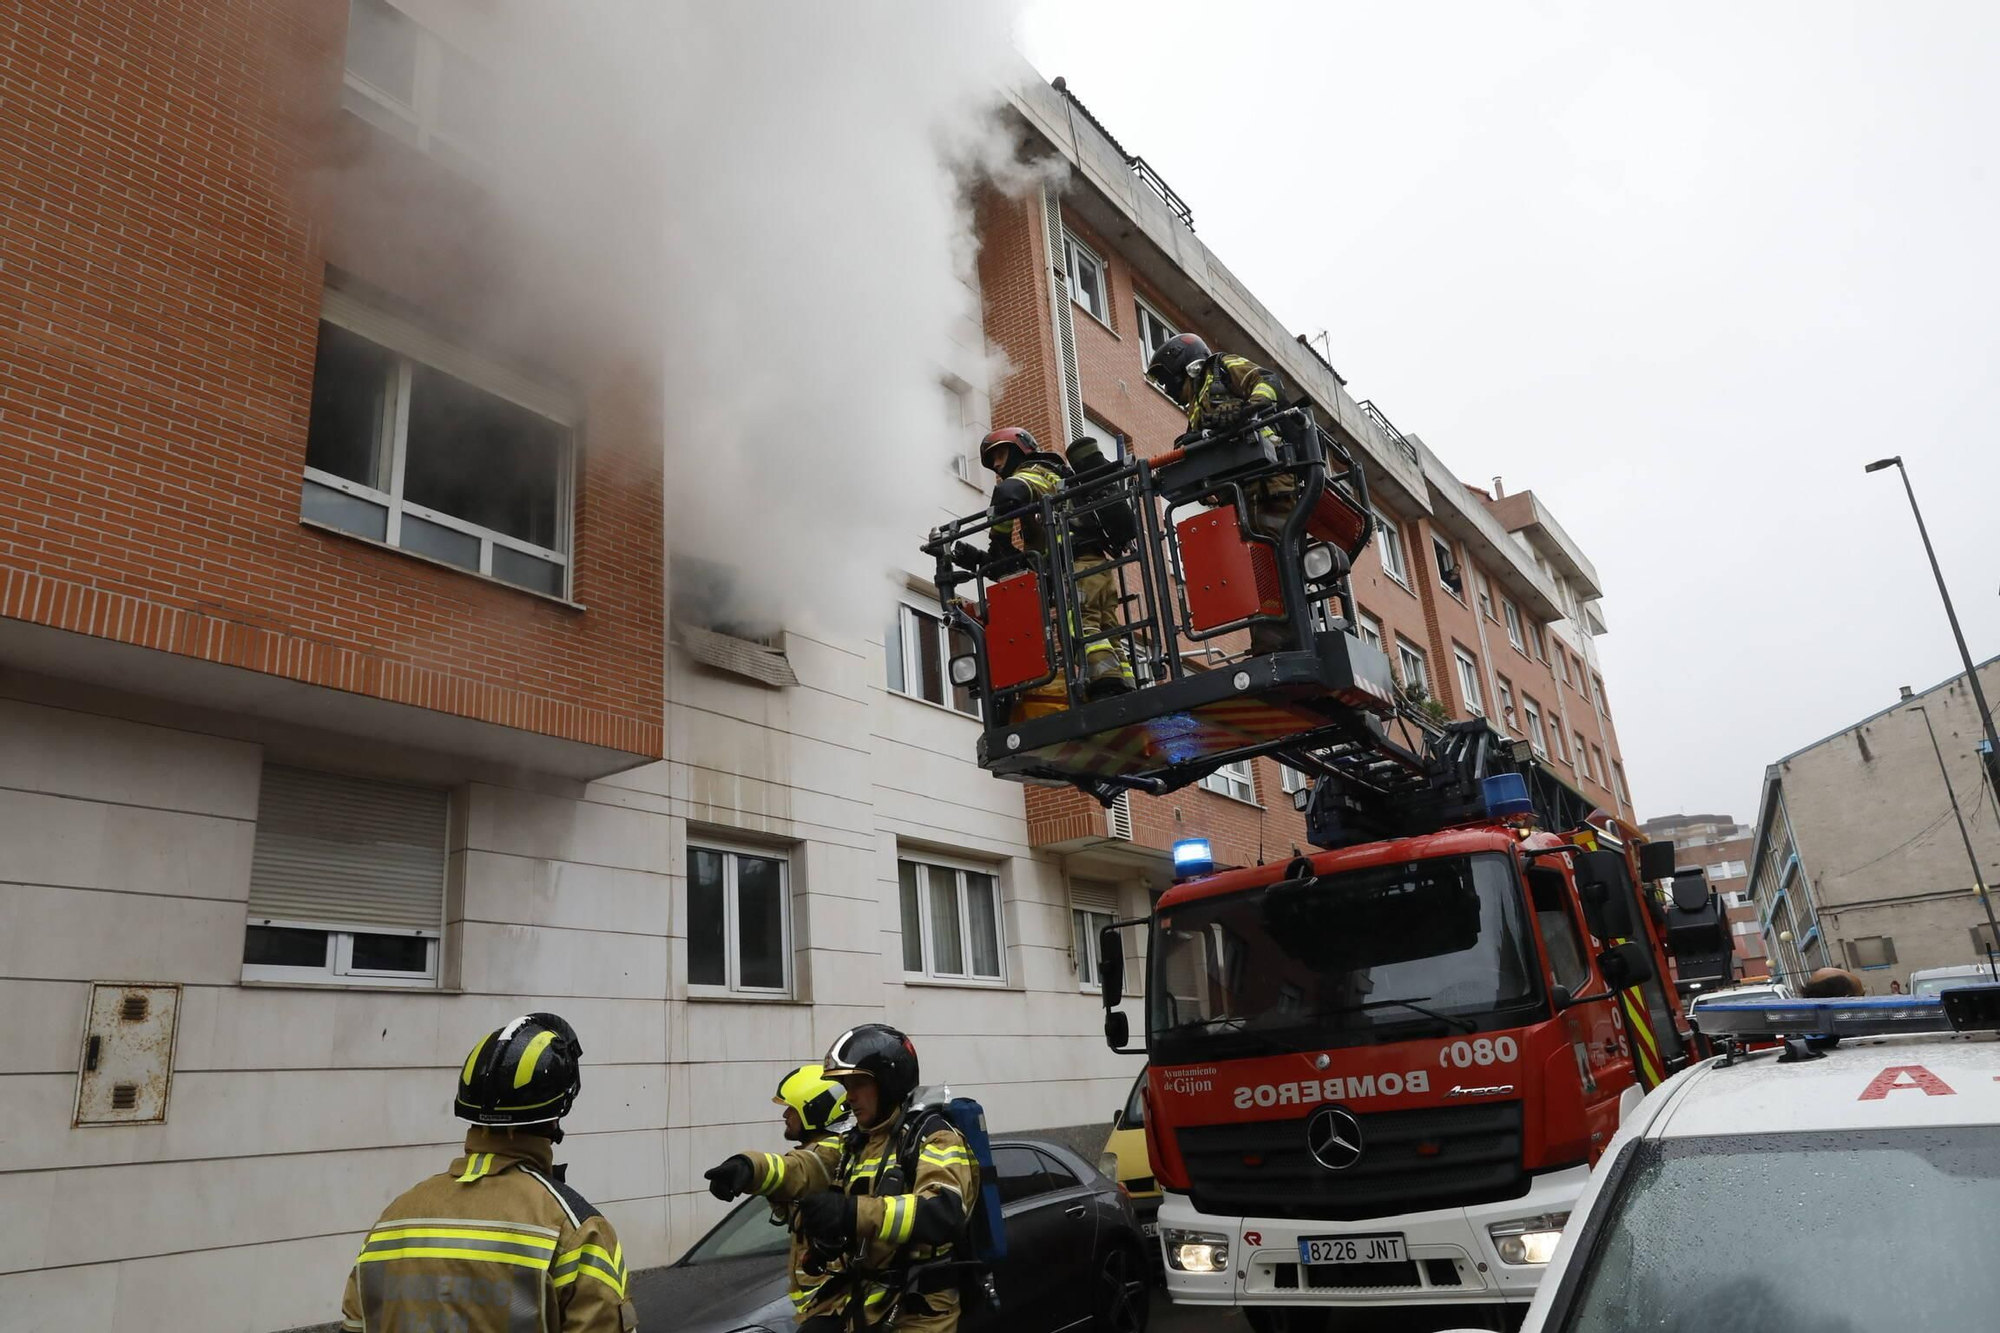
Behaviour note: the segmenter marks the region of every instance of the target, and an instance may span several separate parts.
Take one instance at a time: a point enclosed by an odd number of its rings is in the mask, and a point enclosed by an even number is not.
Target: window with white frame
[[[1609,715],[1608,701],[1601,676],[1596,673],[1591,673],[1591,680],[1594,701],[1598,709],[1606,715]]]
[[[1488,620],[1496,619],[1493,604],[1490,585],[1484,575],[1476,575],[1477,598],[1480,610]]]
[[[251,869],[242,975],[244,980],[423,987],[436,987],[443,920],[449,797],[445,791],[268,764],[262,771]]]
[[[1157,349],[1180,332],[1155,309],[1142,298],[1135,298],[1137,325],[1145,357],[1149,360]]]
[[[1223,766],[1199,780],[1199,785],[1209,791],[1249,803],[1256,803],[1255,783],[1251,760],[1240,760]]]
[[[1454,657],[1460,685],[1468,711],[1475,715],[1484,715],[1483,698],[1479,681],[1479,668],[1475,657],[1467,650],[1454,643]]]
[[[1303,772],[1286,765],[1280,764],[1279,769],[1281,781],[1281,789],[1284,794],[1291,795],[1311,787],[1311,778]]]
[[[1523,696],[1523,707],[1526,733],[1535,751],[1546,756],[1548,751],[1548,742],[1543,729],[1541,709],[1533,697]]]
[[[1080,988],[1095,990],[1102,988],[1099,970],[1099,942],[1102,931],[1116,919],[1118,912],[1118,891],[1113,885],[1074,880],[1070,888],[1073,933],[1072,948],[1073,964]]]
[[[1630,804],[1630,798],[1621,761],[1611,761],[1611,768],[1613,776],[1613,786],[1618,799],[1625,804]]]
[[[1450,545],[1441,538],[1433,536],[1432,540],[1434,557],[1441,587],[1452,596],[1462,602],[1464,598],[1464,585],[1462,573],[1459,569]]]
[[[1595,762],[1595,769],[1600,783],[1605,782],[1609,769],[1605,754],[1601,747],[1592,745],[1592,751]]]
[[[427,151],[475,160],[487,146],[496,123],[493,76],[386,0],[350,0],[341,106],[370,123]]]
[[[1107,278],[1104,263],[1096,254],[1066,233],[1064,239],[1064,257],[1071,298],[1097,319],[1108,324]]]
[[[906,974],[946,980],[998,982],[1004,980],[1004,953],[1001,933],[997,879],[991,870],[927,859],[899,860],[903,964]]]
[[[1378,619],[1366,612],[1357,609],[1357,621],[1355,627],[1359,637],[1379,650],[1383,648],[1385,640],[1381,623]]]
[[[1396,652],[1398,672],[1403,687],[1428,693],[1429,686],[1424,653],[1399,635],[1396,639]]]
[[[1884,968],[1894,965],[1897,959],[1893,937],[1878,936],[1853,939],[1846,941],[1849,966],[1859,969],[1873,969]]]
[[[462,351],[405,322],[370,308],[337,289],[328,289],[322,312],[311,399],[302,500],[302,518],[547,595],[568,596],[574,411],[562,396]]]
[[[949,466],[955,475],[975,485],[979,484],[980,466],[972,448],[970,433],[967,428],[970,423],[970,389],[955,378],[940,379],[941,417],[948,443]]]
[[[1511,729],[1516,726],[1516,709],[1512,683],[1506,676],[1496,674],[1496,687],[1501,720],[1504,726]]]
[[[1502,609],[1509,642],[1518,650],[1525,652],[1526,648],[1519,611],[1512,601],[1502,597]]]
[[[1575,766],[1580,776],[1585,779],[1591,779],[1593,775],[1588,759],[1585,738],[1579,731],[1572,734],[1573,746],[1572,755]]]
[[[1705,873],[1711,881],[1725,879],[1740,878],[1748,875],[1745,863],[1740,860],[1728,860],[1704,866]]]
[[[791,920],[788,859],[776,853],[691,842],[688,851],[687,894],[687,979],[690,993],[782,996],[791,994]]]
[[[1378,550],[1384,571],[1398,582],[1407,586],[1408,581],[1406,564],[1400,529],[1386,514],[1376,511]]]
[[[1536,656],[1546,664],[1549,660],[1545,627],[1539,622],[1530,622],[1529,626],[1535,646]]]
[[[979,707],[969,687],[953,684],[948,676],[951,656],[971,651],[961,634],[952,631],[939,611],[907,601],[900,603],[885,640],[885,659],[888,687],[894,692],[954,709],[969,716],[979,717]]]

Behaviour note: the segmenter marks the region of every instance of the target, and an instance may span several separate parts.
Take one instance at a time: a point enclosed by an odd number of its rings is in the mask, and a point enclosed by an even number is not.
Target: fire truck
[[[1296,798],[1314,848],[1262,865],[1217,870],[1199,839],[1175,845],[1176,879],[1144,917],[1105,929],[1099,961],[1109,1045],[1146,1056],[1146,1142],[1164,1198],[1158,1222],[1169,1289],[1176,1303],[1244,1308],[1260,1328],[1316,1327],[1336,1307],[1450,1304],[1506,1327],[1524,1311],[1590,1169],[1643,1093],[1700,1054],[1675,989],[1727,983],[1731,956],[1723,909],[1697,872],[1675,876],[1674,850],[1594,808],[1531,751],[1478,720],[1440,724],[1400,688],[1382,651],[1359,636],[1348,573],[1374,531],[1364,472],[1308,403],[1296,402],[1150,458],[1094,456],[1060,488],[1012,512],[975,514],[933,530],[927,543],[958,642],[948,673],[983,703],[978,762],[999,778],[1080,789],[1108,804],[1125,792],[1170,793],[1233,761],[1269,754],[1311,779]],[[1126,931],[1144,932],[1143,1041],[1135,1046],[1123,1002]],[[1025,518],[1042,539],[999,562],[967,558],[994,523]],[[1125,654],[1135,688],[1093,698],[1082,666],[1107,643]],[[1089,624],[1078,583],[1110,573],[1119,581],[1117,622]]]

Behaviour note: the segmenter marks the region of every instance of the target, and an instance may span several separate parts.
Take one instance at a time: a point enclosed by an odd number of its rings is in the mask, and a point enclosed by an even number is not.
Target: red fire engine
[[[1676,999],[1669,944],[1682,951],[1682,984],[1727,980],[1729,943],[1721,908],[1696,875],[1677,877],[1671,907],[1659,885],[1674,875],[1673,848],[1603,816],[1531,753],[1478,720],[1439,726],[1400,692],[1382,651],[1360,638],[1347,573],[1373,532],[1363,471],[1302,402],[1157,457],[1107,461],[1017,512],[970,516],[931,533],[939,591],[966,646],[950,673],[984,701],[979,762],[999,777],[1082,788],[1108,803],[1125,790],[1165,793],[1248,756],[1273,755],[1312,780],[1298,798],[1318,853],[1214,874],[1199,848],[1176,848],[1177,880],[1146,917],[1107,929],[1100,959],[1109,1043],[1148,1055],[1146,1132],[1154,1171],[1167,1194],[1158,1218],[1170,1290],[1177,1302],[1246,1307],[1260,1326],[1298,1327],[1334,1306],[1455,1303],[1489,1306],[1504,1321],[1524,1309],[1588,1171],[1639,1096],[1696,1053]],[[999,571],[960,568],[964,541],[1011,517],[1046,535]],[[1129,1046],[1120,930],[1147,933],[1144,1046]],[[1081,667],[1094,644],[1123,647],[1138,688],[1092,700]],[[1078,581],[1110,571],[1120,579],[1122,616],[1085,634]],[[1294,491],[1289,517],[1274,531],[1268,497]],[[1251,654],[1240,646],[1257,627],[1280,651]]]

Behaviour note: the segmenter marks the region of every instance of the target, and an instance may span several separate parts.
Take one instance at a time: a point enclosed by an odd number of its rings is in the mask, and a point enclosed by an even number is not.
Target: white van
[[[1934,996],[1945,990],[1967,985],[1996,983],[1994,969],[1986,963],[1948,966],[1912,971],[1907,992],[1915,997]]]

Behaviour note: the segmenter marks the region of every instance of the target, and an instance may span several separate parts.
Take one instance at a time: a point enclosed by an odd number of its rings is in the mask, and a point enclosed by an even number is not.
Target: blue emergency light
[[[1206,838],[1191,838],[1174,841],[1172,849],[1176,880],[1208,875],[1215,868],[1210,840]]]
[[[1535,809],[1528,793],[1525,777],[1519,773],[1498,773],[1482,779],[1482,791],[1488,815],[1495,819],[1519,815],[1532,815]]]

